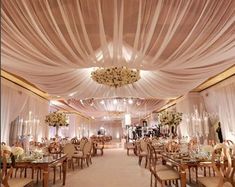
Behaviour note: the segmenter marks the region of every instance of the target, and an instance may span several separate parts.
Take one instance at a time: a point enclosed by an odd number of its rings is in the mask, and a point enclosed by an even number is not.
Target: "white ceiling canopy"
[[[166,99],[179,96],[188,92],[210,77],[215,75],[235,64],[235,39],[234,30],[235,24],[234,19],[235,1],[231,0],[216,1],[212,0],[205,1],[191,0],[185,1],[181,0],[169,1],[158,0],[154,1],[146,0],[98,0],[81,1],[77,0],[57,0],[53,1],[47,0],[21,0],[2,0],[2,20],[1,25],[2,39],[1,43],[2,57],[2,69],[20,76],[31,82],[41,89],[52,95],[78,99],[95,98],[125,97]],[[90,73],[94,67],[115,67],[124,66],[129,68],[140,69],[141,79],[135,83],[116,88],[99,84],[91,79]]]
[[[102,99],[95,99],[91,98],[93,99],[78,100],[74,99],[69,99],[67,102],[70,106],[74,108],[78,111],[88,116],[92,116],[94,119],[99,120],[119,119],[124,119],[124,115],[128,113],[129,114],[130,114],[132,118],[141,119],[145,117],[153,111],[158,108],[162,107],[168,101],[162,100],[151,99],[129,98],[124,98]]]

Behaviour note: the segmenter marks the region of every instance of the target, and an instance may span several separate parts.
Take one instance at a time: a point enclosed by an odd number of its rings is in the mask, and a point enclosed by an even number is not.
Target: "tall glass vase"
[[[58,138],[59,136],[58,135],[59,127],[60,126],[56,125],[56,132],[55,137]]]

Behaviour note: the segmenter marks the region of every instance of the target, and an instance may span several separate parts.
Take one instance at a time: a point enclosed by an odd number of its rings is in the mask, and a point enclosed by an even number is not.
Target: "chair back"
[[[145,139],[141,139],[140,142],[140,150],[147,153],[148,152],[147,143]]]
[[[14,156],[10,151],[4,150],[5,151],[1,152],[1,165],[2,169],[1,167],[0,179],[2,184],[6,187],[10,187],[8,183],[8,179],[9,179],[13,172],[13,166],[15,165],[15,161]],[[10,157],[11,161],[9,164],[7,161]]]
[[[85,137],[83,137],[80,142],[80,149],[83,150],[84,146],[88,141],[89,140]]]
[[[216,145],[215,144],[214,149],[212,155],[212,165],[213,167],[218,177],[219,175],[220,181],[218,186],[223,186],[223,184],[226,180],[230,180],[231,175],[232,171],[232,162],[230,154],[229,149],[225,144],[221,143],[220,143]]]
[[[175,153],[179,151],[179,144],[178,143],[174,141],[171,141],[167,143],[164,148],[166,153],[167,152]]]
[[[147,144],[149,159],[149,165],[155,167],[157,163],[157,154],[154,148],[151,144]]]
[[[229,146],[232,145],[234,145],[234,142],[231,140],[225,140],[224,143]]]
[[[89,155],[87,154],[91,153],[92,146],[92,142],[91,141],[87,141],[84,146],[83,151],[83,155]]]
[[[71,139],[71,143],[74,144],[79,145],[80,143],[80,142],[77,137],[75,137]]]
[[[58,142],[54,142],[50,143],[50,144],[48,148],[49,153],[54,154],[58,154],[62,152],[62,147],[60,143]]]
[[[72,158],[73,154],[74,156],[75,149],[74,145],[72,143],[69,143],[65,144],[65,145],[63,150],[65,154],[67,154],[68,159]]]

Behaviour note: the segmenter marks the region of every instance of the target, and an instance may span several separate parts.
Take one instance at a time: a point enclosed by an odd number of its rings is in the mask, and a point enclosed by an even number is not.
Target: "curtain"
[[[211,113],[210,118],[212,126],[211,131],[214,132],[215,137],[217,137],[217,134],[215,133],[217,126],[218,128],[218,123],[220,120],[223,137],[225,139],[230,139],[234,141],[235,141],[235,102],[235,76],[233,76],[216,85],[201,92],[201,94],[203,97],[207,112]]]
[[[30,134],[35,140],[41,140],[41,136],[42,137],[48,136],[48,129],[44,122],[45,116],[48,112],[49,103],[47,100],[43,99],[27,90],[1,77],[1,101],[2,99],[1,106],[1,140],[9,144],[9,135],[12,139],[16,139],[15,135],[16,136],[25,135],[25,136]],[[10,128],[11,126],[14,133],[10,135]]]
[[[21,89],[16,89],[14,84],[1,78],[1,141],[6,142],[8,145],[9,143],[10,123],[14,120],[15,120],[17,116],[21,113],[26,104],[29,99],[29,95],[25,94]]]
[[[191,138],[194,137],[200,137],[202,142],[209,134],[209,138],[211,135],[209,132],[210,124],[204,121],[204,119],[206,111],[205,105],[202,96],[198,93],[190,93],[182,97],[176,105],[176,110],[183,113],[182,120],[182,121],[178,127],[181,137],[183,136],[186,137],[186,136]],[[196,113],[197,110],[197,115]]]
[[[235,141],[235,82],[232,83],[221,88],[217,90],[215,96],[216,94],[218,109],[219,119],[221,123],[221,127],[223,134],[223,138],[226,139]]]

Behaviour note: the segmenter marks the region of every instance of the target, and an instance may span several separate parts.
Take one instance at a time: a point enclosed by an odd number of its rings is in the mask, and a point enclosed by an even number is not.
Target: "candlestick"
[[[204,125],[205,129],[204,127],[205,133],[207,136],[209,133],[208,119],[208,117],[206,115],[204,118]]]

